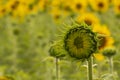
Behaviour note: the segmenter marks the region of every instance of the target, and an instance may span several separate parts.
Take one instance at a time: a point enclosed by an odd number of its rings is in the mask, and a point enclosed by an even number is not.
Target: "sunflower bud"
[[[93,54],[97,49],[98,45],[98,41],[96,37],[96,34],[93,32],[92,31],[88,25],[84,24],[78,25],[80,24],[76,25],[73,24],[73,25],[67,32],[64,37],[64,45],[65,49],[69,54],[70,56],[78,59],[86,59],[90,57],[92,53]]]
[[[103,50],[103,55],[107,57],[111,57],[115,55],[116,53],[116,49],[114,48],[107,48]]]
[[[50,56],[51,56],[55,57],[60,58],[65,56],[65,49],[64,51],[62,43],[58,42],[54,43],[50,48],[49,53],[50,51]]]

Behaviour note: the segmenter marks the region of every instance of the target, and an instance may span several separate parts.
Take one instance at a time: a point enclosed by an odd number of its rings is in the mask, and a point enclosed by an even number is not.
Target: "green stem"
[[[110,69],[109,69],[111,74],[113,74],[113,58],[111,57],[109,57],[109,61]]]
[[[56,56],[56,80],[59,80],[59,65],[58,62],[59,60]]]
[[[101,76],[101,65],[98,61],[97,67],[98,73],[98,78],[102,77]]]
[[[88,80],[93,80],[93,71],[92,66],[93,62],[92,55],[89,59],[88,57]]]

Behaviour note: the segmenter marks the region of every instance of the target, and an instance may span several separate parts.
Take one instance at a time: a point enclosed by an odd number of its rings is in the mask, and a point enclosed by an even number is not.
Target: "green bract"
[[[64,45],[65,49],[69,54],[70,56],[78,59],[85,59],[90,57],[91,55],[92,54],[97,50],[98,46],[98,41],[96,37],[96,34],[93,32],[92,31],[90,28],[91,27],[85,24],[78,25],[74,24],[76,25],[73,24],[73,25],[67,32],[64,37]]]

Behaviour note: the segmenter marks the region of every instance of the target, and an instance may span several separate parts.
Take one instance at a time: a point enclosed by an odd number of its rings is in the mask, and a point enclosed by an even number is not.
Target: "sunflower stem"
[[[87,63],[88,61],[88,80],[93,80],[93,68],[92,70],[93,66],[92,68],[93,60],[92,56],[89,58],[88,59]]]
[[[109,63],[110,67],[109,70],[112,75],[113,73],[113,58],[111,57],[109,57]]]
[[[56,56],[56,80],[60,80],[59,77],[59,66],[58,62],[59,60]]]

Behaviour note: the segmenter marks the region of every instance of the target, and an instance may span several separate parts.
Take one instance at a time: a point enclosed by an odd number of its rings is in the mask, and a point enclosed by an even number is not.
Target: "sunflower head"
[[[99,20],[97,16],[92,13],[85,13],[83,14],[82,14],[76,18],[76,22],[79,23],[85,22],[88,26],[95,26],[95,24],[99,24]]]
[[[106,35],[99,34],[98,36],[99,42],[99,49],[101,49],[105,47],[107,43],[108,39]]]
[[[85,0],[73,0],[73,1],[72,5],[73,3],[72,7],[71,5],[73,12],[80,14],[78,13],[82,13],[86,11],[87,5],[87,1]]]
[[[112,47],[108,47],[110,48],[105,48],[103,51],[103,55],[107,57],[111,57],[115,55],[116,53],[116,49]]]
[[[114,1],[114,10],[115,14],[119,16],[120,14],[120,1]]]
[[[80,24],[76,25],[73,24],[69,30],[67,32],[64,37],[64,45],[65,49],[69,54],[70,56],[75,58],[78,59],[86,59],[90,57],[92,53],[93,54],[97,49],[98,44],[97,41],[96,34],[93,32],[91,30],[88,25],[84,24],[78,25]]]
[[[65,49],[64,51],[63,46],[61,42],[59,41],[57,42],[56,42],[51,46],[49,50],[50,54],[50,56],[57,57],[57,58],[61,58],[65,56]]]
[[[99,50],[102,50],[106,47],[113,45],[114,41],[114,40],[111,36],[111,34],[107,26],[104,25],[100,26],[102,25],[97,25],[93,27],[93,31],[97,33],[98,33],[97,36],[99,40]]]
[[[100,12],[106,12],[108,10],[109,6],[108,0],[93,0],[90,4],[93,10]]]

